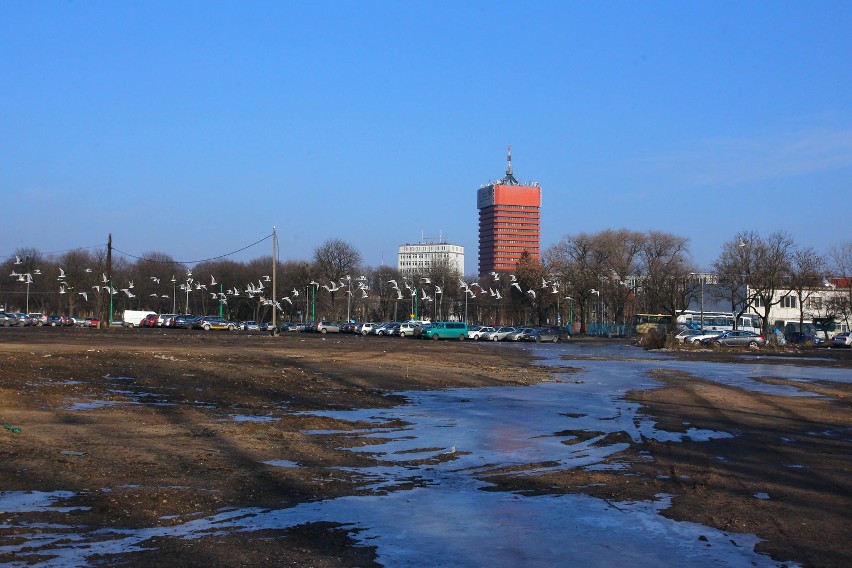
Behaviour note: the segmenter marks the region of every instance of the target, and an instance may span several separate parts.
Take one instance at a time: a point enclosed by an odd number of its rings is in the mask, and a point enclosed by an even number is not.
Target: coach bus
[[[734,329],[735,317],[733,313],[719,312],[703,312],[703,329],[715,331],[726,331]],[[677,320],[678,327],[685,327],[695,329],[702,329],[702,315],[700,311],[686,310],[682,314],[678,315]],[[761,331],[760,319],[758,315],[754,314],[742,314],[738,319],[736,329],[758,333]]]

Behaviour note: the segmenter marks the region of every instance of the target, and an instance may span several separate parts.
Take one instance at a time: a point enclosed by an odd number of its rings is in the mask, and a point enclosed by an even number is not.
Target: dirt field
[[[239,333],[142,330],[0,329],[0,422],[11,427],[0,430],[0,491],[70,491],[76,494],[62,504],[90,508],[74,512],[74,524],[83,527],[147,527],[167,525],[189,515],[209,515],[226,507],[280,508],[316,499],[355,494],[360,480],[341,475],[341,465],[369,465],[370,455],[340,450],[358,438],[308,435],[303,431],[342,428],[339,422],[298,411],[392,406],[400,402],[391,392],[457,386],[526,385],[549,379],[551,370],[534,364],[526,351],[467,342],[440,342],[332,335],[292,334],[277,338]],[[499,478],[497,489],[526,493],[577,492],[612,500],[647,499],[662,492],[676,496],[665,515],[731,531],[756,534],[765,540],[757,550],[808,566],[852,566],[852,471],[852,385],[836,383],[798,384],[823,396],[819,398],[774,397],[727,387],[682,373],[656,372],[663,388],[631,394],[663,428],[682,432],[686,423],[699,428],[738,433],[735,437],[700,443],[659,443],[647,440],[610,459],[628,465],[627,469]],[[354,545],[345,531],[330,523],[315,523],[287,530],[228,534],[198,539],[154,538],[143,550],[100,559],[107,565],[255,566],[288,564],[311,566],[376,566],[374,549]],[[24,531],[22,514],[0,511],[0,550]],[[849,353],[808,354],[812,364],[852,369]],[[737,354],[688,351],[674,357],[746,361]],[[25,513],[28,523],[59,523],[55,512]],[[0,562],[47,560],[46,556],[0,554]],[[284,457],[302,465],[298,468],[274,468],[263,462]],[[221,420],[228,415],[275,416],[276,421]],[[74,404],[97,405],[97,411],[79,412]],[[784,364],[791,360],[761,356],[761,362]],[[773,495],[771,501],[753,498],[760,491]],[[780,382],[769,373],[760,380]]]

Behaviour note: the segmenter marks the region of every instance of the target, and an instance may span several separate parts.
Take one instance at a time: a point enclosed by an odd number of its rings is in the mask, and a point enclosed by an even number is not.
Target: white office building
[[[404,274],[428,271],[433,265],[445,263],[460,275],[464,275],[464,246],[442,242],[424,242],[416,244],[404,244],[399,247],[398,260],[398,270]]]

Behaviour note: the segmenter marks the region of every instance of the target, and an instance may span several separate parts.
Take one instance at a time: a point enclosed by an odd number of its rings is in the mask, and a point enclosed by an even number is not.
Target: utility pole
[[[106,327],[110,327],[113,317],[113,296],[112,292],[113,288],[112,283],[112,236],[110,232],[108,236],[107,255],[106,263],[107,277],[109,288],[108,292],[109,302],[109,311],[106,320]],[[103,320],[101,320],[102,324]]]
[[[277,236],[276,227],[273,225],[273,230],[272,249],[273,249],[272,258],[272,329],[271,333],[273,336],[278,335],[277,320],[276,316],[277,316],[276,274],[277,262]]]

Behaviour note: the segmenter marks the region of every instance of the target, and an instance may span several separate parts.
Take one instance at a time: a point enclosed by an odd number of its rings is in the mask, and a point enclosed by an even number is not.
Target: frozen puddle
[[[0,553],[20,554],[21,564],[56,556],[35,566],[93,565],[108,556],[146,549],[154,537],[203,538],[236,531],[245,532],[286,528],[314,522],[339,523],[359,544],[375,547],[379,563],[386,566],[521,567],[554,566],[782,566],[754,550],[757,536],[724,532],[697,524],[670,520],[658,513],[669,505],[669,497],[661,494],[652,502],[610,502],[583,495],[525,495],[487,490],[491,474],[511,466],[514,476],[558,470],[616,468],[603,462],[627,446],[628,440],[699,441],[732,436],[728,433],[689,428],[686,432],[659,431],[638,405],[623,399],[627,391],[657,386],[646,374],[651,369],[674,368],[736,386],[788,396],[811,396],[792,386],[763,384],[756,377],[783,376],[799,380],[850,380],[849,374],[827,369],[712,363],[685,363],[656,357],[648,360],[614,361],[585,360],[569,362],[585,371],[559,381],[527,387],[504,387],[404,393],[410,404],[391,408],[316,413],[347,421],[373,424],[371,428],[354,431],[313,431],[313,435],[347,435],[371,442],[350,449],[377,457],[378,466],[347,469],[364,480],[363,494],[280,509],[224,509],[214,516],[189,519],[174,526],[137,529],[93,528],[88,533],[73,525],[73,511],[67,511],[67,527],[47,527],[0,541]],[[60,510],[65,493],[48,500],[43,494],[0,493],[0,511]],[[264,462],[277,467],[299,467],[298,463],[283,459]],[[557,365],[566,363],[554,359],[561,350],[539,352]],[[7,518],[0,528],[27,528]]]

